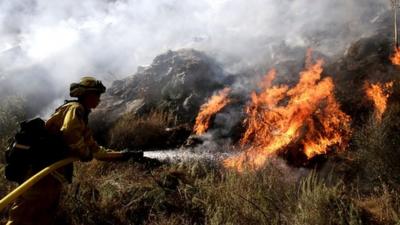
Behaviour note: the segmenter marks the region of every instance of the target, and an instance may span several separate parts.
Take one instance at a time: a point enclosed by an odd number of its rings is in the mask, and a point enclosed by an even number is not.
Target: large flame
[[[389,98],[393,86],[393,82],[388,82],[384,84],[379,83],[373,84],[366,83],[365,88],[367,98],[372,101],[375,109],[374,114],[375,119],[381,122],[383,114],[386,111],[388,98]]]
[[[234,168],[241,172],[244,168],[255,169],[262,167],[270,156],[282,152],[295,148],[296,151],[302,151],[310,159],[317,155],[324,154],[334,147],[342,150],[347,145],[347,141],[350,134],[350,117],[340,110],[339,105],[334,96],[334,85],[332,79],[328,77],[321,79],[322,67],[323,62],[321,59],[314,64],[311,63],[311,56],[307,61],[307,66],[306,70],[300,73],[300,79],[297,85],[292,88],[286,85],[272,86],[272,82],[276,75],[276,71],[272,70],[267,74],[262,84],[260,86],[264,89],[259,93],[253,92],[251,96],[251,101],[246,109],[247,117],[246,122],[247,128],[240,142],[245,151],[237,156],[231,157],[224,161],[224,165],[229,168]]]
[[[208,129],[210,124],[210,121],[211,117],[224,108],[230,101],[228,98],[229,92],[230,92],[230,88],[224,88],[224,89],[220,91],[215,95],[210,98],[209,101],[201,106],[200,111],[195,121],[194,132],[198,135],[204,134]]]
[[[394,52],[394,53],[390,58],[390,59],[392,63],[392,64],[396,65],[400,65],[400,48],[395,47]]]

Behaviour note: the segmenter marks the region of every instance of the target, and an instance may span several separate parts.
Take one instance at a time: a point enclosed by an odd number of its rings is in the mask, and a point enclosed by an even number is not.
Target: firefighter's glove
[[[143,158],[143,151],[125,149],[120,152],[123,154],[121,160],[125,160],[126,161],[131,159],[135,161],[141,161]]]

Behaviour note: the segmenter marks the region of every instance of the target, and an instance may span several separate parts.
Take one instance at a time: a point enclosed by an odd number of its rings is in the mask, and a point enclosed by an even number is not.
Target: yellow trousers
[[[58,180],[51,175],[48,175],[37,183],[30,189],[16,200],[12,206],[9,213],[9,220],[7,225],[53,225],[58,206],[61,192],[62,188],[62,185],[59,180]]]

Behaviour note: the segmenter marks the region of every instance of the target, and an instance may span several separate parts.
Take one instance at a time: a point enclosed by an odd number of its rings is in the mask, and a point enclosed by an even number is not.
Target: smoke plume
[[[62,99],[68,97],[68,85],[83,75],[94,75],[108,83],[116,79],[132,75],[138,66],[149,64],[154,57],[170,49],[193,48],[204,51],[213,56],[227,68],[233,70],[275,59],[281,47],[311,47],[331,56],[342,52],[352,41],[372,33],[376,27],[375,20],[384,13],[389,13],[390,5],[389,0],[319,0],[315,1],[305,0],[246,0],[200,0],[196,1],[168,0],[149,1],[141,0],[94,0],[80,1],[76,0],[64,1],[39,0],[0,1],[0,97],[15,94],[27,96],[32,105],[32,111],[36,113],[52,104],[54,99]]]

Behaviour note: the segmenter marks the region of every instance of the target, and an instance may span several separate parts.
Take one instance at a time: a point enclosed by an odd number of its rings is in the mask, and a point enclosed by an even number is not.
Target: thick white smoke
[[[150,63],[155,56],[170,49],[193,48],[204,50],[232,68],[242,65],[256,64],[268,58],[273,59],[278,46],[303,46],[315,48],[328,55],[339,53],[352,41],[370,33],[374,28],[374,19],[390,8],[389,0],[248,0],[199,0],[195,1],[175,0],[159,0],[155,1],[137,0],[71,0],[65,1],[43,0],[14,0],[0,2],[0,87],[7,87],[7,92],[0,91],[0,96],[18,91],[14,88],[23,82],[34,85],[28,85],[24,93],[31,95],[37,93],[51,95],[51,99],[68,96],[68,84],[83,75],[92,74],[108,82],[135,73],[137,66]],[[37,82],[38,77],[47,82]],[[12,82],[6,85],[1,82]]]

